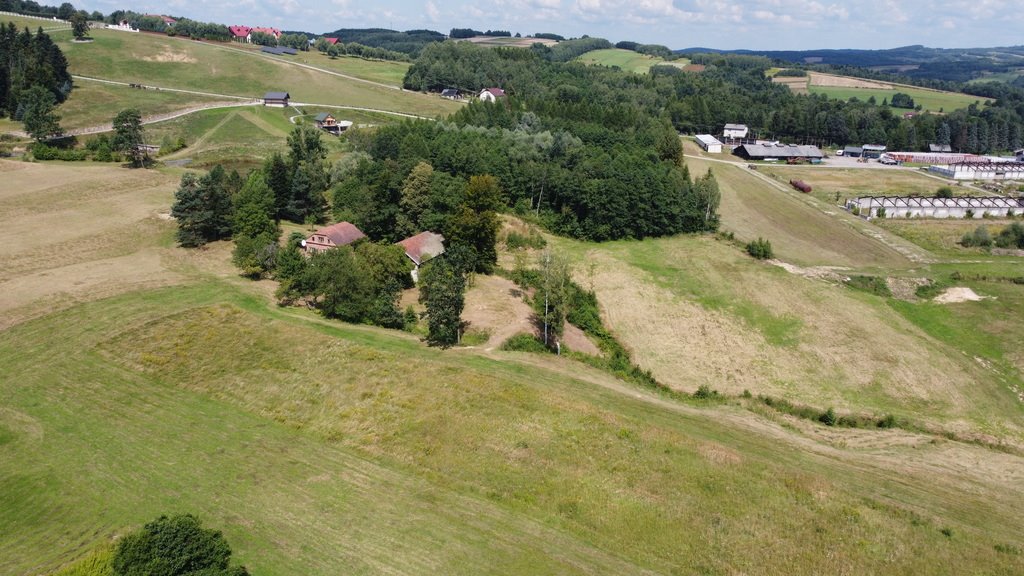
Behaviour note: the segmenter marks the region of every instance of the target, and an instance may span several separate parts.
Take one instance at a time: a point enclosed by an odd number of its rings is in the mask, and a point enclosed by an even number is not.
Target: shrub
[[[140,574],[159,574],[163,576],[182,576],[201,573],[205,576],[240,576],[248,574],[244,567],[228,568],[232,551],[220,531],[201,528],[199,519],[192,515],[180,515],[170,518],[163,516],[126,536],[118,543],[113,560],[113,573],[118,576],[126,576]]]
[[[770,259],[774,256],[772,247],[770,241],[760,238],[747,244],[746,249],[749,255],[759,260]]]
[[[529,234],[521,234],[511,230],[506,237],[505,243],[508,249],[513,250],[526,248],[541,249],[546,246],[546,241],[541,234],[534,229],[530,229]]]
[[[715,390],[711,389],[708,385],[702,383],[698,388],[693,394],[693,398],[698,399],[708,399],[717,398],[720,394]]]
[[[894,415],[888,414],[877,421],[877,427],[886,429],[891,428],[897,427],[897,421]]]
[[[830,408],[819,416],[818,420],[822,423],[828,426],[836,426],[838,419],[834,410],[831,406]]]
[[[995,240],[995,244],[999,247],[1004,248],[1013,248],[1024,249],[1024,226],[1020,223],[1015,222],[1001,230],[999,234]]]
[[[845,283],[850,287],[868,292],[883,297],[891,297],[892,293],[885,279],[880,277],[870,276],[851,276]]]
[[[948,186],[944,186],[937,189],[935,194],[935,198],[951,198],[954,196],[952,188]]]
[[[948,538],[952,538],[954,533],[952,529],[952,528],[947,527],[943,527],[940,531],[942,534]]]
[[[531,334],[521,333],[511,337],[500,345],[500,350],[511,351],[529,352],[536,353],[548,353],[549,351],[540,340]]]
[[[885,208],[883,207],[879,207],[876,211],[876,217],[879,218],[885,218],[887,213]]]
[[[971,209],[967,209],[965,212],[965,219],[973,219],[975,215],[975,212]]]

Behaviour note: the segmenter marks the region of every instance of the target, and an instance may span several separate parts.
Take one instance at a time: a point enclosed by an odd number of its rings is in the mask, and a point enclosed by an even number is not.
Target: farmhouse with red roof
[[[479,98],[481,101],[490,102],[496,102],[499,98],[503,98],[507,95],[504,90],[500,88],[487,88],[480,92]]]
[[[421,265],[433,258],[439,256],[444,253],[444,239],[443,235],[426,231],[396,243],[402,246],[406,254],[414,264],[414,268],[411,273],[413,280],[418,282],[418,271]]]
[[[334,248],[351,244],[367,236],[355,226],[348,222],[341,222],[333,225],[318,229],[303,242],[303,246],[307,253],[320,252]]]

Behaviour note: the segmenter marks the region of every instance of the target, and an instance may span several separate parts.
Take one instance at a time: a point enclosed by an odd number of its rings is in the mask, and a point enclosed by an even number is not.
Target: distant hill
[[[400,31],[376,28],[368,29],[340,29],[323,34],[323,36],[336,37],[347,43],[354,42],[367,46],[383,48],[407,54],[414,58],[418,56],[423,47],[430,43],[444,41],[447,36],[439,32],[430,30],[418,30]]]
[[[920,45],[914,45],[890,49],[876,50],[850,49],[829,49],[794,51],[721,50],[698,47],[676,50],[680,54],[703,53],[722,53],[760,55],[788,62],[869,68],[877,71],[895,73],[912,78],[924,78],[960,82],[991,76],[996,79],[1016,78],[1015,72],[1024,69],[1024,46],[981,48],[931,48]]]

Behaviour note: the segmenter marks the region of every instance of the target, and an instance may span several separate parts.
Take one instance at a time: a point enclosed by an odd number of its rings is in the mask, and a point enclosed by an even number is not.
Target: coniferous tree
[[[59,124],[60,117],[55,113],[55,98],[53,94],[40,85],[35,85],[22,92],[20,100],[24,108],[22,118],[26,132],[34,139],[40,142],[61,133],[62,129]]]

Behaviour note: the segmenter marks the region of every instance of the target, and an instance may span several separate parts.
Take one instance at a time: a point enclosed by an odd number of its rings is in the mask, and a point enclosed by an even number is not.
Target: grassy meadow
[[[854,97],[864,101],[873,96],[880,105],[884,99],[891,99],[892,95],[898,92],[908,94],[914,99],[915,105],[921,105],[924,112],[949,112],[961,108],[965,108],[975,102],[984,102],[983,98],[966,94],[933,90],[902,85],[893,85],[889,88],[871,88],[836,86],[825,86],[817,85],[811,80],[807,88],[810,93],[817,94],[824,94],[833,99],[846,100]],[[901,110],[893,108],[897,112]]]
[[[811,185],[813,189],[810,195],[827,204],[842,205],[848,199],[863,196],[933,196],[940,187],[947,186],[946,182],[919,172],[910,170],[880,169],[867,171],[861,168],[825,168],[818,166],[796,166],[779,165],[775,166],[759,166],[758,170],[785,185],[792,179],[802,180]],[[978,191],[952,186],[954,193],[966,195],[977,194]],[[839,196],[838,202],[836,198],[837,192]]]
[[[618,67],[625,71],[641,74],[646,74],[652,66],[664,64],[680,67],[690,64],[688,59],[680,59],[669,62],[661,58],[643,54],[630,50],[614,48],[590,51],[582,55],[577,60],[586,64],[599,65],[609,67]]]
[[[428,116],[445,115],[457,109],[458,104],[432,96],[359,82],[294,65],[284,60],[268,58],[254,52],[233,50],[217,44],[156,35],[97,30],[91,33],[95,40],[91,43],[77,44],[70,41],[70,35],[54,35],[69,62],[69,68],[74,74],[110,80],[236,96],[258,98],[268,91],[288,91],[295,101],[354,106]],[[391,63],[363,62],[364,68],[379,64],[382,69],[392,70]],[[96,110],[97,117],[105,115]]]
[[[217,103],[230,103],[230,100],[194,94],[186,94],[163,91],[142,90],[124,86],[77,80],[69,98],[58,108],[58,113],[61,117],[61,126],[66,129],[85,128],[111,122],[119,110],[127,108],[137,108],[145,117],[169,113],[195,106]],[[107,114],[98,114],[98,110],[107,110]],[[117,103],[116,109],[111,108],[112,101]]]

